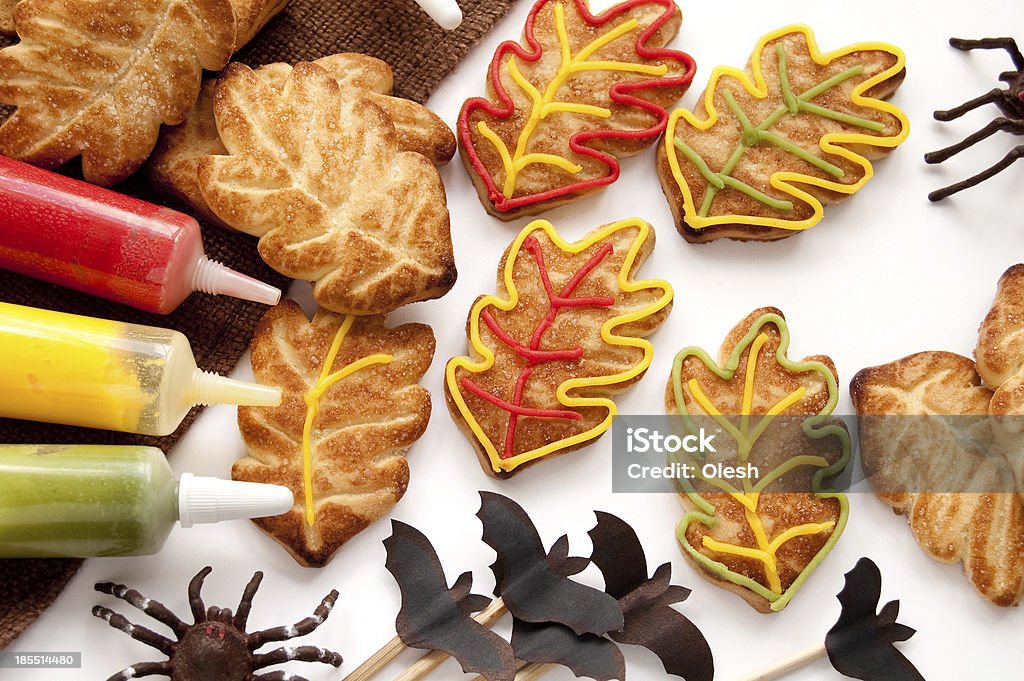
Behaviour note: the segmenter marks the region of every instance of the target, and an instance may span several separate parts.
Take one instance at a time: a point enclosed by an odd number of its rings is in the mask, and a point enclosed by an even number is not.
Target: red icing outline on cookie
[[[608,90],[613,102],[642,108],[659,117],[657,124],[645,130],[594,130],[577,132],[568,140],[572,152],[602,161],[609,169],[608,175],[576,182],[540,193],[506,199],[477,153],[472,140],[469,117],[474,110],[481,109],[495,118],[509,118],[515,111],[513,102],[501,83],[500,70],[507,54],[512,52],[525,62],[536,62],[544,53],[534,35],[534,23],[536,16],[546,4],[560,0],[539,0],[531,10],[525,25],[524,38],[532,51],[527,51],[515,40],[504,41],[497,49],[490,65],[490,80],[502,106],[496,106],[482,96],[467,100],[460,113],[457,126],[460,139],[474,169],[488,187],[488,198],[496,210],[504,212],[579,191],[611,184],[619,178],[620,168],[616,156],[587,147],[583,143],[593,139],[644,139],[661,135],[669,117],[666,109],[628,94],[637,90],[680,85],[688,86],[694,77],[696,66],[692,57],[681,51],[662,48],[653,49],[645,46],[646,41],[679,10],[674,0],[631,0],[614,6],[597,16],[590,13],[585,0],[573,0],[580,15],[591,26],[599,26],[638,6],[647,4],[662,5],[666,10],[635,41],[635,51],[642,58],[672,60],[683,63],[686,70],[685,75],[674,78],[659,78],[631,83],[616,83]]]

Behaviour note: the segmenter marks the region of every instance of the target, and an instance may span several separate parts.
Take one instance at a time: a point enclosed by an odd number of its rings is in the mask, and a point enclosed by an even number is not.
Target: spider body
[[[253,598],[262,580],[262,572],[256,572],[245,589],[235,614],[229,608],[206,607],[201,596],[202,585],[211,568],[206,566],[190,581],[188,593],[194,623],[188,624],[163,605],[122,584],[107,582],[95,584],[96,590],[120,598],[171,629],[175,636],[173,640],[156,632],[132,623],[122,615],[102,606],[95,606],[92,612],[115,628],[167,655],[166,661],[137,663],[110,677],[107,681],[123,681],[144,676],[163,675],[174,681],[306,681],[301,677],[280,671],[261,672],[266,667],[292,660],[326,663],[339,668],[343,659],[338,653],[311,646],[285,646],[263,653],[254,652],[266,643],[284,641],[307,635],[326,620],[338,596],[338,591],[331,591],[310,616],[294,624],[250,633],[246,632],[246,625]]]
[[[1008,37],[971,40],[951,38],[949,42],[952,47],[964,51],[979,49],[1003,49],[1009,54],[1015,70],[1002,73],[998,78],[1008,86],[1004,88],[998,87],[980,96],[952,109],[934,112],[934,117],[940,121],[951,121],[975,109],[990,103],[995,105],[1003,115],[996,118],[987,125],[958,143],[925,155],[925,161],[930,164],[940,163],[998,132],[1002,131],[1017,135],[1024,135],[1024,57],[1013,39]],[[935,191],[928,195],[930,200],[937,201],[982,182],[1003,171],[1024,155],[1024,143],[1010,150],[1002,159],[985,170],[965,180]]]

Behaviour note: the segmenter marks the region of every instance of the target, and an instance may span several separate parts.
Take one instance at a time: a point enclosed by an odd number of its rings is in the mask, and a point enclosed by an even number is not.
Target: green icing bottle
[[[0,445],[0,557],[77,557],[143,555],[159,552],[174,526],[283,514],[293,507],[293,493],[284,486],[242,482],[182,474],[181,480],[176,479],[160,449],[138,446],[75,445],[71,446]]]

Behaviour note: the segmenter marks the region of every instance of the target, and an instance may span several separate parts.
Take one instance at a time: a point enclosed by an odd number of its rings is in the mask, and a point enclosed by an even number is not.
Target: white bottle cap
[[[443,28],[447,30],[452,30],[458,27],[463,21],[463,14],[456,0],[416,0],[422,9],[438,24]]]
[[[225,295],[269,305],[275,305],[280,301],[281,295],[280,289],[234,270],[216,261],[210,259],[205,255],[201,255],[197,261],[192,272],[192,290],[216,295]]]
[[[190,527],[195,524],[216,522],[224,520],[243,519],[280,515],[290,510],[294,504],[293,492],[288,488],[279,485],[245,482],[209,477],[198,477],[186,472],[181,477],[179,483],[179,522],[184,527]]]

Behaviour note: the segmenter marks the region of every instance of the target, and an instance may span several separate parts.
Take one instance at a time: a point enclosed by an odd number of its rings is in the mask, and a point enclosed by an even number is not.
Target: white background
[[[824,51],[867,39],[893,42],[906,50],[908,76],[894,100],[913,121],[909,141],[876,166],[876,177],[847,203],[827,208],[824,220],[806,234],[771,244],[721,241],[701,246],[688,245],[676,232],[654,171],[653,149],[623,163],[623,178],[603,193],[544,215],[573,241],[599,225],[633,215],[653,223],[659,243],[640,275],[670,279],[677,293],[673,314],[653,339],[657,354],[646,378],[619,400],[621,414],[659,413],[673,354],[684,345],[699,344],[714,354],[730,327],[757,306],[774,305],[785,311],[793,333],[792,357],[828,353],[838,366],[843,394],[838,413],[851,413],[846,386],[858,369],[924,350],[950,350],[970,356],[1000,273],[1024,257],[1024,161],[983,186],[933,206],[926,193],[992,165],[1022,139],[1001,133],[936,169],[923,164],[922,154],[957,141],[998,115],[991,105],[948,125],[932,121],[931,110],[953,106],[997,86],[996,76],[1012,67],[1005,52],[963,54],[947,46],[947,38],[1015,35],[1024,44],[1024,5],[1017,0],[898,2],[892,0],[742,2],[685,2],[682,31],[672,45],[694,55],[699,71],[683,104],[694,106],[715,64],[743,65],[760,35],[794,21],[811,24]],[[434,414],[425,436],[409,451],[413,482],[393,515],[430,536],[451,578],[472,568],[480,592],[489,592],[493,554],[480,540],[477,489],[490,489],[512,496],[534,516],[546,543],[568,531],[576,554],[588,556],[592,509],[613,511],[637,527],[652,566],[671,560],[676,581],[694,590],[681,609],[703,630],[714,651],[718,679],[730,681],[820,640],[836,618],[844,573],[864,554],[878,562],[884,577],[882,600],[901,599],[900,620],[920,630],[902,649],[928,679],[1019,678],[1024,660],[1024,611],[992,607],[972,590],[957,565],[942,566],[920,552],[905,522],[870,494],[852,494],[849,526],[837,546],[783,613],[766,616],[700,578],[682,559],[672,534],[682,511],[673,495],[618,495],[611,493],[611,437],[576,453],[540,464],[510,481],[499,482],[482,473],[474,452],[447,414],[442,391],[443,366],[449,357],[466,352],[465,317],[475,296],[493,291],[499,256],[526,220],[506,225],[486,215],[458,158],[444,172],[460,279],[445,299],[412,306],[393,315],[393,322],[428,321],[437,336],[437,355],[424,383],[434,394]],[[322,570],[300,568],[278,545],[247,522],[177,530],[158,557],[90,560],[56,603],[10,650],[85,652],[82,671],[0,670],[0,678],[31,681],[104,678],[130,664],[163,656],[88,615],[92,604],[112,606],[142,625],[163,628],[134,609],[91,590],[96,580],[123,581],[187,616],[186,583],[200,567],[215,566],[205,590],[206,603],[234,608],[253,570],[267,573],[249,620],[252,629],[288,623],[306,617],[332,587],[342,595],[328,622],[301,642],[342,651],[347,673],[393,635],[399,592],[383,564],[390,523],[382,519],[353,540]],[[209,409],[169,457],[176,472],[228,476],[232,462],[245,454],[230,406]],[[485,39],[428,102],[452,126],[463,99],[484,92],[485,67],[500,40],[518,36],[530,4],[523,2]],[[664,678],[658,660],[645,651],[626,648],[629,679]],[[341,678],[339,672],[323,665],[292,663],[285,668],[316,681]],[[822,661],[790,677],[793,681],[842,678]],[[420,654],[408,651],[379,678],[392,678]],[[451,661],[431,678],[463,678]],[[310,310],[307,284],[295,284],[293,293]],[[572,679],[567,670],[555,670],[551,681]],[[247,358],[235,375],[249,376]]]

